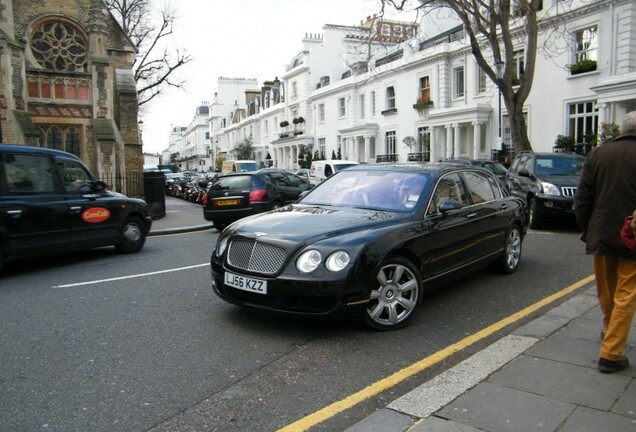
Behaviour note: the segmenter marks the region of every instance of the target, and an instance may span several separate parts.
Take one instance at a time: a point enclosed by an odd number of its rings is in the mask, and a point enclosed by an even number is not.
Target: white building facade
[[[346,26],[324,26],[325,36],[310,35],[303,40],[304,50],[295,56],[281,77],[280,98],[273,102],[259,99],[257,111],[215,131],[227,152],[240,140],[252,137],[258,160],[283,168],[297,168],[300,150],[305,147],[327,159],[338,155],[343,159],[369,163],[388,161],[434,161],[450,158],[490,159],[503,146],[511,143],[508,115],[503,105],[500,114],[498,89],[481,71],[472,55],[466,36],[461,26],[426,40],[415,39],[389,48],[377,46],[367,62],[363,58],[359,39]],[[596,0],[572,3],[570,12],[560,14],[558,31],[543,31],[539,37],[550,53],[541,49],[537,54],[536,71],[531,93],[524,106],[530,141],[534,151],[552,151],[558,135],[571,136],[580,147],[588,144],[591,135],[597,135],[603,123],[620,123],[624,114],[636,108],[636,2],[629,0]],[[523,73],[524,46],[520,45],[515,56],[515,68],[519,74]],[[542,12],[542,16],[548,17],[558,2],[545,1],[545,5],[555,3]],[[290,126],[280,127],[281,121],[287,121]],[[584,69],[576,70],[575,65],[586,65]],[[302,116],[304,122],[292,124]]]

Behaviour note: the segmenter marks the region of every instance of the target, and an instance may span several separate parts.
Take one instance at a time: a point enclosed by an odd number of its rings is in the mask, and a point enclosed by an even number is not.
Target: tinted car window
[[[84,168],[84,167],[75,161],[62,159],[58,159],[58,164],[62,177],[65,190],[71,192],[79,191],[82,186],[92,184],[92,179],[89,173]]]
[[[469,172],[465,172],[464,176],[466,180],[471,198],[474,204],[488,201],[492,201],[495,197],[491,186],[486,177],[479,173]]]
[[[582,173],[583,163],[580,159],[565,157],[536,156],[536,175],[555,175],[574,176],[578,176]]]
[[[442,177],[438,183],[434,192],[428,212],[430,214],[437,213],[442,202],[448,200],[454,200],[463,205],[467,205],[464,198],[465,194],[463,183],[457,174],[453,173]]]
[[[55,191],[55,186],[54,167],[51,158],[39,155],[12,155],[5,156],[5,178],[9,194],[34,193],[49,193]]]
[[[231,189],[250,188],[252,181],[252,177],[248,175],[241,175],[239,176],[233,176],[221,177],[213,184],[212,189]]]

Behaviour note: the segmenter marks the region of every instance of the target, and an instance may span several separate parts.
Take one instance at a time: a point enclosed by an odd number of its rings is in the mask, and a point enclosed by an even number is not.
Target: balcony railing
[[[420,162],[430,162],[430,151],[424,151],[426,152],[422,152],[408,153],[408,161],[411,162],[419,161]]]
[[[376,157],[376,161],[377,163],[384,162],[398,162],[399,158],[399,154],[386,154],[384,155],[377,155]]]

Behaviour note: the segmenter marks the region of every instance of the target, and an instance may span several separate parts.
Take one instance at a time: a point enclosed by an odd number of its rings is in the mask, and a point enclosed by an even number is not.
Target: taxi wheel
[[[421,277],[418,270],[410,260],[396,256],[386,260],[378,271],[375,284],[370,295],[370,300],[365,312],[364,317],[366,324],[375,329],[384,331],[397,329],[403,327],[412,318],[421,302],[422,291],[421,286]]]
[[[146,237],[143,225],[140,219],[133,216],[131,216],[126,219],[121,232],[121,241],[116,245],[116,249],[121,253],[134,253],[140,251],[144,246]]]

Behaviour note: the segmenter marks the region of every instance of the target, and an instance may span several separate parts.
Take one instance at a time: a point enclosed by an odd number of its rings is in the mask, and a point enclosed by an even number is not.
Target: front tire
[[[145,230],[142,221],[138,218],[130,215],[126,220],[122,228],[120,242],[114,246],[121,253],[127,254],[139,252],[145,244],[146,236]]]
[[[377,330],[385,331],[398,329],[405,326],[415,313],[421,301],[422,290],[420,273],[414,265],[407,259],[396,256],[385,261],[379,270],[376,277],[376,284],[371,292],[370,301],[364,313],[364,319],[367,325]]]
[[[499,272],[505,274],[510,274],[516,271],[521,258],[522,246],[522,234],[521,230],[518,226],[514,226],[508,233],[505,240],[502,254],[495,263],[495,269]]]

